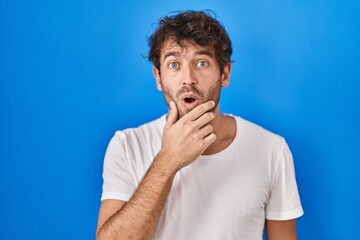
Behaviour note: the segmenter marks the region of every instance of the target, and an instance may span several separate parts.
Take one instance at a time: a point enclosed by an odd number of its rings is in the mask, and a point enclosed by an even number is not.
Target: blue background
[[[359,106],[360,6],[359,1],[340,0],[266,1],[257,0],[229,1],[188,1],[97,1],[93,0],[71,1],[30,1],[0,0],[0,239],[93,239],[96,225],[102,185],[102,163],[106,147],[115,130],[135,126],[164,114],[166,109],[161,93],[156,90],[151,71],[151,64],[143,57],[148,51],[147,38],[152,32],[158,19],[171,11],[189,9],[213,9],[233,40],[234,61],[230,87],[222,91],[221,110],[239,115],[286,137],[294,156],[298,183],[305,215],[298,220],[299,239],[360,239],[359,224],[359,134],[360,111]]]

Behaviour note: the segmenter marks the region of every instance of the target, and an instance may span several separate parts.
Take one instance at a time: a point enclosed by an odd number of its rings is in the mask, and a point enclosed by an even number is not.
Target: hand
[[[160,154],[167,157],[164,158],[170,166],[178,171],[182,168],[190,164],[207,149],[208,146],[215,142],[216,136],[213,132],[213,127],[209,123],[216,115],[212,112],[207,112],[215,106],[214,101],[209,101],[198,106],[178,120],[178,110],[174,101],[170,101],[170,108],[166,124],[164,129]]]

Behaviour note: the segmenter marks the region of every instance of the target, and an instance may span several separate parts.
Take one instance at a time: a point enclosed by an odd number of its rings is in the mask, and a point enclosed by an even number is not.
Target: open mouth
[[[184,101],[187,103],[192,103],[196,101],[196,99],[191,97],[188,97],[184,98]]]
[[[189,93],[183,96],[182,95],[181,102],[182,104],[186,109],[191,110],[196,107],[196,106],[200,104],[200,98],[199,98],[194,94]]]

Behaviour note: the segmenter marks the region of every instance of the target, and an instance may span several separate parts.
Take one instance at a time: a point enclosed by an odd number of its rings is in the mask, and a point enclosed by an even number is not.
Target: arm
[[[102,211],[112,211],[109,209],[114,207],[116,212],[105,221],[100,228],[97,235],[98,239],[139,239],[146,239],[151,238],[155,230],[164,204],[170,189],[175,173],[164,168],[162,163],[164,159],[159,155],[154,161],[148,172],[141,183],[139,187],[129,202],[123,202],[123,205],[119,204],[116,210],[115,203],[111,204],[107,203],[102,204]],[[100,214],[98,218],[102,217]]]
[[[99,214],[99,222],[96,235],[97,239],[151,239],[155,231],[164,205],[171,187],[175,175],[179,170],[193,162],[198,156],[202,154],[209,145],[215,141],[216,137],[212,132],[213,128],[209,123],[214,117],[214,113],[207,113],[214,105],[213,100],[197,107],[178,121],[177,120],[178,114],[176,106],[174,102],[170,102],[170,110],[164,130],[161,149],[142,181],[130,200],[126,202],[114,200],[103,202]]]
[[[297,240],[296,225],[296,219],[292,219],[290,220],[285,220],[281,221],[273,220],[266,220],[266,227],[267,239],[270,240]]]

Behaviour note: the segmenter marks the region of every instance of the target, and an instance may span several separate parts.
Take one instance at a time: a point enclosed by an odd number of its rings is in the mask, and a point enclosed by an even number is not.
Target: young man
[[[225,30],[219,22],[204,12],[186,11],[173,16],[166,17],[160,21],[158,28],[149,39],[150,50],[149,59],[154,63],[153,72],[159,90],[163,92],[165,100],[169,107],[169,113],[156,120],[136,128],[116,132],[109,145],[106,153],[103,172],[104,185],[96,235],[98,239],[197,239],[201,240],[208,239],[261,240],[265,225],[269,240],[289,240],[296,239],[295,219],[303,214],[296,184],[292,156],[284,139],[258,126],[236,116],[220,114],[218,105],[221,89],[229,84],[232,48],[230,40]]]

